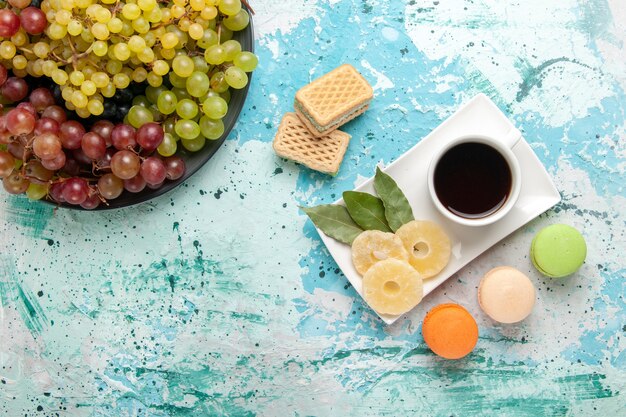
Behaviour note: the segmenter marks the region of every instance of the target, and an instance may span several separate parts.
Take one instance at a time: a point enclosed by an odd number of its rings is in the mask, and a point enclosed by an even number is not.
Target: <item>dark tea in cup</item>
[[[480,219],[491,215],[504,206],[511,193],[512,181],[512,173],[505,157],[496,149],[488,144],[468,141],[458,144],[447,150],[440,158],[434,169],[434,187],[436,196],[444,207],[455,215],[468,219]]]

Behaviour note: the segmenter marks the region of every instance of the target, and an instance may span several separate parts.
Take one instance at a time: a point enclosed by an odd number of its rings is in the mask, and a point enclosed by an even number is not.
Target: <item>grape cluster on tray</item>
[[[243,89],[248,83],[248,75],[259,62],[253,53],[242,50],[240,43],[232,38],[234,32],[247,28],[250,16],[239,0],[35,0],[0,0],[0,98],[0,177],[7,192],[14,194],[25,193],[31,199],[45,199],[92,209],[126,192],[137,193],[146,187],[159,188],[165,181],[179,179],[185,173],[185,163],[177,151],[197,152],[203,148],[206,141],[219,139],[224,132],[223,118],[227,115],[231,89]]]

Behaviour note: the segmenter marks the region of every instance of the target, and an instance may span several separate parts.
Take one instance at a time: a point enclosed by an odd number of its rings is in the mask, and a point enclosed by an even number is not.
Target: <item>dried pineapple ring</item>
[[[394,234],[375,230],[367,230],[358,235],[352,243],[352,257],[353,263],[356,269],[361,275],[365,274],[371,266],[380,261],[391,258],[407,261],[408,255],[400,238]]]
[[[363,278],[363,297],[371,307],[379,313],[397,315],[407,312],[417,305],[421,300],[423,296],[423,289],[422,280],[419,274],[408,262],[395,259],[390,259],[378,262],[369,269],[365,274]]]
[[[448,264],[451,251],[451,247],[449,238],[440,226],[433,222],[429,221],[419,221],[415,220],[401,226],[396,232],[396,235],[400,237],[409,256],[408,261],[421,275],[425,279],[435,276]]]

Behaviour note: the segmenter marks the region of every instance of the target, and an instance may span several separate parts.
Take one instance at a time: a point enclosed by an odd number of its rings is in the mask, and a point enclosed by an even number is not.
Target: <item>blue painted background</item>
[[[259,63],[245,108],[234,131],[214,159],[180,188],[141,206],[104,213],[85,213],[63,210],[0,193],[0,415],[145,416],[251,415],[592,416],[620,415],[626,408],[626,292],[624,260],[626,137],[626,6],[620,0],[514,1],[269,0],[255,3]],[[350,287],[297,205],[330,202],[372,174],[375,166],[396,159],[478,92],[485,92],[518,125],[563,194],[562,202],[476,259],[425,299],[419,307],[389,328],[383,325]],[[353,137],[339,174],[332,179],[275,157],[270,145],[283,112],[291,110],[295,90],[345,61],[357,67],[376,89],[370,111],[344,127]],[[479,310],[475,291],[483,272],[502,264],[512,265],[529,274],[539,293],[534,313],[520,325],[504,326],[491,321]],[[442,302],[457,302],[467,307],[477,319],[481,335],[475,352],[454,363],[437,358],[424,345],[419,326],[427,309]],[[531,239],[542,226],[558,222],[573,224],[585,234],[589,248],[588,261],[576,275],[557,281],[542,277],[533,269],[527,256]]]

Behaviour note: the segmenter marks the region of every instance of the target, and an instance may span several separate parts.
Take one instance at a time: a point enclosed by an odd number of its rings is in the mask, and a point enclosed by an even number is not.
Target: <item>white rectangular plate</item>
[[[424,281],[424,297],[463,267],[492,246],[560,201],[560,195],[545,169],[523,137],[512,149],[519,161],[522,175],[521,191],[518,200],[506,217],[491,225],[479,227],[464,226],[454,223],[443,216],[437,211],[430,198],[427,186],[427,171],[433,154],[450,140],[463,135],[479,134],[495,137],[504,136],[513,126],[508,119],[486,95],[480,94],[473,98],[417,144],[383,170],[393,178],[404,192],[413,210],[416,219],[426,219],[434,221],[442,226],[451,239],[452,253],[449,263],[440,274]],[[357,292],[362,296],[362,279],[353,266],[350,247],[329,237],[318,229],[319,235],[338,265]],[[375,194],[372,177],[358,187],[354,190]],[[391,324],[402,316],[379,315],[385,323]],[[339,199],[335,204],[343,204],[343,200]]]

